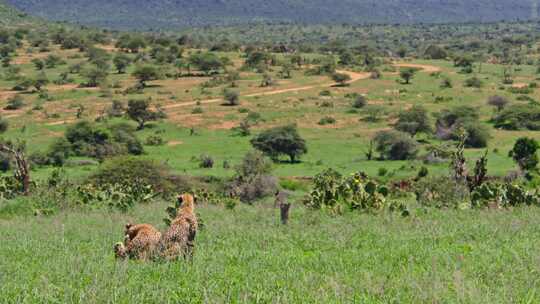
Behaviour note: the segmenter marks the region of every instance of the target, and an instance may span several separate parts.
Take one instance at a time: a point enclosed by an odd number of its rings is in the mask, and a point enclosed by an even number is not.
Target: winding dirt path
[[[337,84],[333,82],[319,84],[283,89],[278,89],[269,91],[259,92],[243,95],[243,97],[252,97],[276,95],[285,93],[305,91],[318,88],[335,86]],[[192,106],[199,105],[219,103],[223,102],[223,98],[205,99],[203,100],[186,102],[175,104],[171,104],[163,106],[163,109],[167,110],[167,112],[174,112],[175,109]],[[404,63],[394,63],[394,67],[404,67],[417,68],[429,73],[442,71],[440,67],[422,64]],[[341,70],[337,70],[337,72],[349,75],[351,79],[347,83],[352,83],[360,80],[367,79],[371,76],[371,73],[365,72],[356,72]],[[51,126],[60,125],[73,122],[75,120],[63,120],[61,121],[49,122],[45,124]]]
[[[291,88],[285,89],[279,89],[270,91],[260,92],[243,95],[243,97],[249,97],[268,96],[275,95],[292,92],[296,92],[310,90],[316,88],[325,87],[329,87],[337,84],[333,82],[328,83]],[[178,104],[172,104],[163,106],[164,109],[172,109],[196,105],[201,104],[211,104],[216,103],[223,102],[223,98],[216,98],[214,99],[210,99],[198,101],[180,103]],[[366,79],[370,77],[371,73],[363,72],[362,73],[342,70],[337,70],[337,72],[349,75],[351,78],[347,83],[351,83],[355,82],[359,80]]]
[[[421,64],[405,63],[396,63],[392,65],[399,68],[403,67],[404,68],[411,68],[420,69],[428,73],[440,72],[441,70],[441,68],[436,66]]]

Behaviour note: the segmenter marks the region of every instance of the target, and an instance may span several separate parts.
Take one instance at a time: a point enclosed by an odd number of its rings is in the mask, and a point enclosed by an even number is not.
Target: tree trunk
[[[292,155],[289,155],[291,163],[295,163],[296,162],[296,158],[294,154],[290,154]]]
[[[288,224],[289,216],[289,212],[291,205],[290,203],[285,202],[280,204],[280,212],[281,222],[283,225],[287,225]]]
[[[141,121],[139,121],[138,124],[137,130],[139,131],[144,129],[145,121],[143,120]]]
[[[28,195],[30,191],[31,180],[30,177],[30,168],[24,152],[24,147],[13,147],[6,145],[0,145],[0,150],[12,155],[15,160],[16,168],[14,174],[15,179],[20,182],[22,188],[22,192],[24,195]]]

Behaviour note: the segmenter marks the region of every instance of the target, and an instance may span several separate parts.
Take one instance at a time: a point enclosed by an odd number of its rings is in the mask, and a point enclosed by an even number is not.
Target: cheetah
[[[190,194],[183,194],[177,197],[180,207],[175,218],[172,222],[168,230],[163,233],[160,242],[160,253],[165,260],[173,260],[178,259],[181,255],[185,258],[191,258],[193,255],[195,237],[198,229],[198,224],[197,217],[195,213],[195,198]]]
[[[123,243],[117,243],[114,247],[115,254],[117,258],[128,258],[144,260],[152,259],[156,255],[161,236],[161,232],[150,224],[140,224],[134,225],[128,223],[125,227],[125,237]]]

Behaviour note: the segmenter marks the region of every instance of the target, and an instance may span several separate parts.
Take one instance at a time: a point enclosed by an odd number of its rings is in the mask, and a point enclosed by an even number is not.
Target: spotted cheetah
[[[167,260],[173,260],[178,259],[181,255],[185,258],[191,258],[193,254],[195,237],[198,229],[198,224],[197,217],[194,211],[195,207],[195,198],[190,194],[183,194],[177,197],[180,207],[175,218],[172,222],[168,230],[163,233],[160,242],[160,252],[162,257]]]
[[[125,237],[123,243],[117,243],[114,247],[115,254],[117,258],[128,258],[146,260],[153,258],[157,252],[158,247],[161,237],[161,232],[151,225],[147,224],[138,224],[136,225],[130,224],[125,225]]]

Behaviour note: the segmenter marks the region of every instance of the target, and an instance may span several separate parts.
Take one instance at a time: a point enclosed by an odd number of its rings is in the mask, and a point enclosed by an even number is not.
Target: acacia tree
[[[141,130],[144,129],[146,123],[150,121],[156,121],[163,116],[159,112],[151,111],[149,103],[147,100],[129,100],[128,103],[128,107],[126,111],[127,116],[131,119],[137,122],[138,124],[137,130]]]
[[[95,66],[93,66],[83,70],[82,75],[87,81],[84,85],[87,87],[96,87],[100,85],[102,83],[104,83],[107,78],[108,74],[107,71],[106,71]]]
[[[128,66],[130,65],[131,61],[131,60],[127,55],[123,54],[118,54],[118,55],[114,57],[113,62],[118,72],[118,74],[123,74],[125,73]]]
[[[404,81],[405,84],[410,84],[410,80],[415,77],[414,76],[416,72],[416,70],[415,69],[407,68],[406,69],[402,69],[400,72],[400,76]]]
[[[209,52],[199,53],[194,54],[189,57],[189,63],[195,66],[202,71],[208,76],[212,71],[217,71],[224,67],[224,63],[222,58],[219,58],[216,54]]]
[[[505,107],[509,102],[507,98],[500,96],[496,95],[488,98],[487,104],[493,106],[494,108],[495,106],[498,112],[499,112],[505,108]]]
[[[343,73],[336,73],[332,74],[332,79],[340,86],[345,86],[351,79],[350,75]]]
[[[134,72],[133,71],[133,76],[138,79],[140,84],[143,88],[146,87],[146,83],[147,81],[156,80],[160,78],[160,75],[158,69],[154,66],[148,65],[144,65],[142,66],[138,66]]]
[[[251,140],[251,143],[254,148],[262,152],[271,158],[272,160],[277,161],[280,155],[287,155],[290,159],[290,163],[295,163],[299,157],[308,151],[305,141],[298,133],[296,125],[288,125],[270,129],[263,132]]]
[[[36,89],[37,91],[41,91],[42,88],[49,83],[49,80],[45,73],[42,72],[37,75],[35,79],[33,79],[32,84]]]
[[[225,105],[234,106],[241,104],[239,99],[240,97],[238,92],[233,90],[224,90],[223,95],[225,102],[226,100]]]

